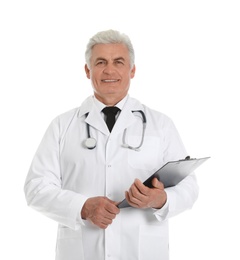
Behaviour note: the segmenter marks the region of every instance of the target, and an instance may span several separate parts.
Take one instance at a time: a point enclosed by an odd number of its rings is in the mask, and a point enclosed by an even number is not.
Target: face
[[[92,56],[90,62],[90,70],[85,64],[85,69],[87,77],[91,80],[94,91],[94,94],[96,98],[107,105],[114,105],[117,103],[127,95],[130,85],[130,80],[134,77],[135,73],[135,65],[132,69],[130,66],[130,62],[129,53],[127,47],[123,44],[98,44],[93,47],[92,52]]]

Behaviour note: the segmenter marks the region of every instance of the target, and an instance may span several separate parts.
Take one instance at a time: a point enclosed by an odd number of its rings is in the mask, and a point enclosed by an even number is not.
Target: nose
[[[110,63],[107,63],[105,67],[104,68],[103,72],[107,74],[112,74],[110,73],[114,72],[114,65]]]

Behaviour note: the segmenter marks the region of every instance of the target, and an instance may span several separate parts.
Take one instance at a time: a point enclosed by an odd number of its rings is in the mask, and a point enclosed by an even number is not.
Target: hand
[[[113,220],[120,211],[118,207],[116,206],[118,203],[111,200],[105,197],[94,197],[86,200],[85,204],[84,204],[82,209],[81,214],[82,219],[84,219],[88,220],[99,227],[103,229],[105,229],[111,224]]]
[[[128,202],[132,207],[141,208],[153,208],[160,209],[166,203],[167,197],[166,192],[165,192],[163,183],[157,180],[159,179],[155,178],[152,181],[153,188],[149,188],[143,184],[140,180],[136,179],[129,189],[129,191],[126,191],[125,195]]]

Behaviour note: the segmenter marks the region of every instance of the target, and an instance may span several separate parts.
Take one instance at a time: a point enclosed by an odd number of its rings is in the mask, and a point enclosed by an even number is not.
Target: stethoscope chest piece
[[[84,144],[86,148],[87,147],[89,149],[94,149],[96,147],[96,143],[97,143],[96,139],[91,137],[89,137],[85,140]]]

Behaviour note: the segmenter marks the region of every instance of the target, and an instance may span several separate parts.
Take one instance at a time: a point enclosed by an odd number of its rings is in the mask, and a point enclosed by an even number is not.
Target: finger
[[[133,190],[135,189],[130,189],[128,192],[128,196],[129,200],[134,206],[135,207],[141,207],[142,204],[146,197],[147,196],[143,195],[136,189],[135,192]]]
[[[129,194],[130,198],[135,199],[141,200],[141,197],[144,196],[139,190],[135,184],[133,184],[130,188],[129,190]]]
[[[103,212],[103,217],[104,219],[113,220],[116,216],[117,215],[106,210]]]
[[[129,204],[130,205],[133,207],[139,208],[139,206],[137,202],[138,202],[138,200],[132,197],[131,196],[129,192],[127,190],[125,193],[125,197],[127,201]]]
[[[94,224],[103,229],[106,229],[111,223],[112,225],[112,220],[104,219],[98,223],[96,223]]]
[[[109,225],[112,224],[113,220],[116,216],[115,214],[112,214],[107,211],[103,209],[101,213],[99,211],[99,214],[94,215],[91,219],[92,223],[100,227],[101,228],[105,228]]]
[[[135,179],[134,184],[138,191],[142,194],[147,196],[149,193],[149,188],[144,185],[139,179]]]
[[[110,203],[106,203],[105,207],[103,208],[107,209],[105,210],[111,214],[114,214],[115,215],[119,213],[120,211],[120,210],[117,206],[118,202],[112,201],[108,199],[108,202]]]
[[[152,184],[154,188],[163,189],[164,189],[164,186],[162,182],[161,182],[156,178],[155,177],[152,181]]]

